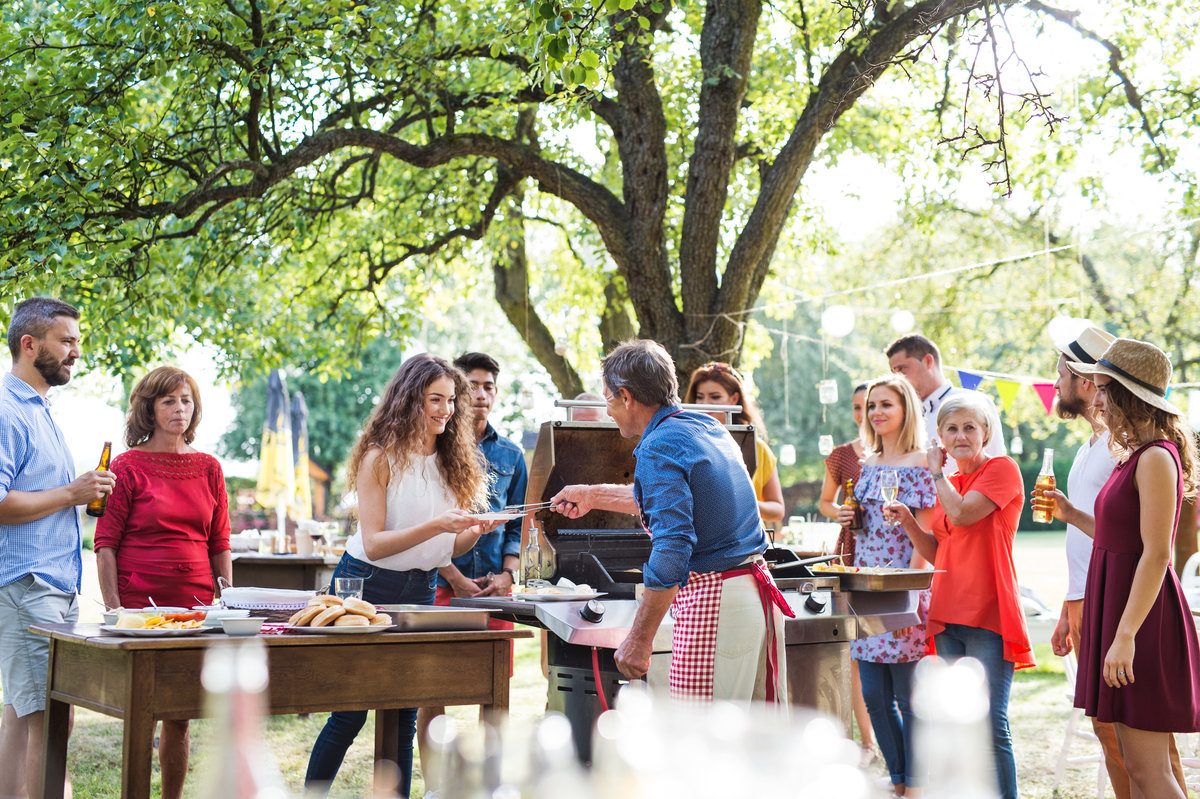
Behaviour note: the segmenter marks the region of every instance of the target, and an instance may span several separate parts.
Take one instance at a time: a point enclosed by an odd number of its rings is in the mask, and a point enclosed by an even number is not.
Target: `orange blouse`
[[[933,531],[938,543],[934,568],[941,570],[934,576],[927,626],[933,652],[933,636],[944,631],[948,623],[990,630],[1002,636],[1004,643],[1004,658],[1018,669],[1031,667],[1035,664],[1021,603],[1013,558],[1013,544],[1024,497],[1023,483],[1016,463],[1009,456],[992,457],[971,474],[956,474],[946,477],[962,496],[976,490],[997,505],[997,510],[971,525],[959,526],[950,523],[940,502],[934,509]]]

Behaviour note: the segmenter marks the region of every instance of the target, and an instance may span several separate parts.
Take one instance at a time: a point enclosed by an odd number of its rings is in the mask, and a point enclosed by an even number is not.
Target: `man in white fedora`
[[[1097,327],[1088,325],[1070,342],[1057,345],[1059,353],[1055,386],[1057,396],[1056,411],[1059,418],[1068,421],[1082,418],[1090,425],[1090,438],[1077,450],[1069,473],[1065,492],[1073,505],[1092,516],[1096,498],[1117,464],[1109,448],[1109,435],[1092,404],[1097,390],[1093,381],[1073,370],[1072,365],[1095,365],[1116,337]],[[1066,552],[1068,568],[1068,589],[1051,642],[1054,653],[1062,657],[1079,648],[1085,586],[1093,542],[1091,535],[1068,523],[1066,534]],[[1104,753],[1106,766],[1116,799],[1129,799],[1131,795],[1130,783],[1113,724],[1091,719]],[[1172,736],[1170,750],[1172,770],[1183,786],[1182,766]],[[1035,491],[1034,504],[1040,503]]]

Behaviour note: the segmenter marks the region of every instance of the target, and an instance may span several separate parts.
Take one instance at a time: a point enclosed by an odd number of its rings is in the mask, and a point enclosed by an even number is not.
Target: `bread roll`
[[[311,622],[311,626],[316,627],[328,626],[333,623],[337,619],[347,614],[345,609],[339,605],[335,605],[327,608],[319,613]]]
[[[350,597],[343,600],[343,606],[348,613],[365,617],[369,619],[377,613],[376,608],[370,603],[360,599]]]
[[[347,613],[339,617],[334,621],[333,626],[338,627],[361,626],[368,626],[372,623],[367,617],[357,614]]]
[[[328,607],[338,605],[342,605],[343,600],[337,596],[325,594],[319,594],[310,599],[308,604],[317,606]]]
[[[325,610],[325,605],[311,605],[300,610],[289,619],[290,626],[308,626],[315,618],[315,617]]]
[[[371,626],[377,626],[384,625],[391,626],[395,623],[390,615],[383,613],[379,613],[372,617],[370,621]]]

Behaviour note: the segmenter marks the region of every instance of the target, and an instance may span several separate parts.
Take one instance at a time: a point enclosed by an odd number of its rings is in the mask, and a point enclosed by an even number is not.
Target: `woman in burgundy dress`
[[[1096,499],[1094,518],[1073,507],[1059,491],[1048,492],[1056,501],[1055,515],[1094,536],[1095,541],[1086,584],[1075,705],[1093,717],[1115,725],[1134,796],[1183,799],[1184,795],[1171,770],[1168,752],[1172,733],[1200,732],[1200,649],[1188,604],[1169,561],[1183,497],[1195,496],[1197,455],[1193,435],[1166,396],[1172,369],[1168,357],[1154,345],[1138,341],[1117,338],[1096,364],[1071,363],[1069,368],[1094,382],[1098,390],[1094,404],[1109,430],[1118,465]]]
[[[182,370],[161,366],[140,379],[131,395],[125,433],[127,451],[113,460],[111,467],[117,482],[104,515],[96,522],[95,545],[100,586],[106,607],[146,608],[151,596],[158,605],[189,607],[197,602],[212,603],[216,577],[231,580],[230,527],[223,473],[217,460],[190,447],[202,414],[197,383]],[[163,799],[179,798],[187,771],[189,741],[187,720],[164,720],[159,747]]]

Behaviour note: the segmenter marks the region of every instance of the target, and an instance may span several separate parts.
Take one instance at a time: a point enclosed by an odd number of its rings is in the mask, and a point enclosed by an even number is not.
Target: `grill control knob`
[[[804,605],[807,610],[813,613],[818,614],[823,613],[827,606],[828,602],[828,598],[824,593],[814,593],[808,595],[805,601]]]
[[[605,611],[605,607],[603,603],[598,600],[593,600],[588,601],[579,611],[579,615],[586,621],[592,623],[599,623],[603,618]]]

